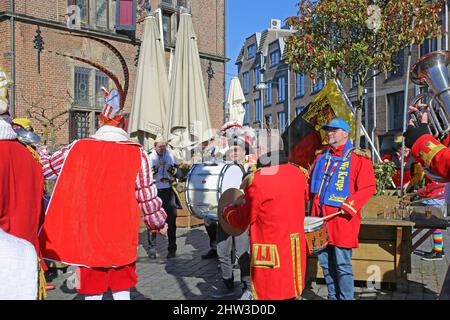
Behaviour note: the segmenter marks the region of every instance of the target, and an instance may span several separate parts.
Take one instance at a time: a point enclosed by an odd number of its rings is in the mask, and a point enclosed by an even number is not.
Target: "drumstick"
[[[339,211],[335,213],[321,218],[314,221],[312,221],[306,224],[309,225],[314,224],[318,222],[323,221],[338,215],[342,213],[342,210],[339,210]]]

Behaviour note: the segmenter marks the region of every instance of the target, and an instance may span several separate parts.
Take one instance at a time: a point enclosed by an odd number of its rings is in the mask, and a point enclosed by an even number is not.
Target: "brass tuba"
[[[430,115],[429,119],[430,129],[432,134],[438,137],[447,134],[450,130],[450,79],[448,67],[450,63],[450,51],[436,51],[428,54],[418,60],[411,68],[410,74],[412,82],[419,85],[426,85],[430,90],[425,93],[417,95],[413,100],[412,105],[418,108],[417,103],[423,99],[428,98],[427,109]],[[413,114],[411,116],[417,120],[417,115]],[[419,113],[423,112],[425,110],[420,110]]]
[[[417,95],[413,100],[412,105],[419,109],[417,105],[420,100],[427,98],[428,101],[426,110],[419,110],[419,114],[425,111],[429,112],[429,126],[431,133],[437,138],[443,137],[450,132],[450,78],[448,66],[450,63],[450,51],[436,51],[428,54],[418,60],[411,68],[410,74],[412,82],[419,85],[427,85],[430,91]],[[446,182],[446,180],[433,173],[429,169],[424,168],[425,173],[436,182]],[[417,114],[411,114],[411,117],[415,119],[417,124]]]

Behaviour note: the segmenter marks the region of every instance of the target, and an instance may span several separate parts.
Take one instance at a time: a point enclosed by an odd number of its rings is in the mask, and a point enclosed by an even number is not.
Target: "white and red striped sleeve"
[[[42,165],[44,178],[48,180],[52,180],[56,179],[59,175],[63,164],[66,157],[76,141],[61,149],[62,150],[57,151],[51,155],[46,154],[44,153],[40,153],[40,158]]]
[[[164,226],[167,216],[162,206],[162,200],[157,195],[157,189],[153,179],[150,163],[147,153],[141,148],[141,167],[136,180],[136,198],[137,198],[139,207],[143,214],[145,223],[148,229],[155,230],[159,230]]]

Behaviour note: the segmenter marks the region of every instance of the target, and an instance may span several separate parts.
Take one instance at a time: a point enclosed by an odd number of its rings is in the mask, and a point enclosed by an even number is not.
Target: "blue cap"
[[[339,128],[349,133],[350,133],[350,127],[348,123],[342,119],[335,117],[337,118],[333,118],[328,124],[323,126],[322,129],[326,130],[329,128]]]

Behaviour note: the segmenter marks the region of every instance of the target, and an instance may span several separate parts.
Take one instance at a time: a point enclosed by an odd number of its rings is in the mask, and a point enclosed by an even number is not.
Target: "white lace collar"
[[[116,141],[114,142],[123,141],[130,141],[130,139],[129,134],[122,129],[120,128],[108,125],[104,125],[97,130],[95,134],[90,137],[92,138],[104,141]]]

